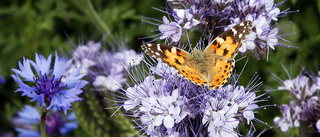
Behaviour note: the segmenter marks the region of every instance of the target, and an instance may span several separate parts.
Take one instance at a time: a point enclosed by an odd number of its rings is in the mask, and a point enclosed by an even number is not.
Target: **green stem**
[[[106,36],[109,36],[110,40],[115,41],[115,37],[110,33],[110,29],[108,27],[103,21],[94,9],[90,0],[73,0],[75,4],[79,7],[80,10],[88,16],[94,25],[98,28],[100,32],[104,34],[109,34]]]
[[[32,4],[35,4],[31,2],[33,1],[31,0],[27,0],[26,3],[26,12],[27,10],[26,19],[27,20],[26,27],[26,33],[27,33],[26,37],[28,44],[27,42],[28,52],[29,57],[33,57],[34,55],[34,51],[36,48],[34,44],[34,35],[35,31],[34,33],[35,28],[32,26],[34,25],[32,13],[33,11],[32,12],[33,8],[32,10]]]
[[[46,117],[47,111],[45,106],[44,108],[43,106],[42,111],[40,122],[41,136],[42,137],[46,137],[46,132],[45,127]]]

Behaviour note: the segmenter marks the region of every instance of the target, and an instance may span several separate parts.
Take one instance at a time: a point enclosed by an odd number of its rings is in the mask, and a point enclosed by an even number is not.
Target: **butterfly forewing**
[[[161,61],[165,63],[171,67],[175,67],[174,68],[179,70],[180,69],[185,65],[187,57],[188,58],[190,58],[190,54],[187,52],[178,48],[170,46],[158,44],[154,44],[148,43],[150,44],[144,44],[141,46],[142,48],[145,52],[147,54],[150,56],[154,57],[161,60]]]
[[[221,56],[226,59],[232,59],[238,54],[239,50],[239,49],[242,45],[242,42],[245,40],[246,36],[250,34],[252,27],[252,22],[250,21],[245,21],[224,32],[213,40],[206,48],[204,51],[204,54],[211,54],[213,53],[218,56]]]

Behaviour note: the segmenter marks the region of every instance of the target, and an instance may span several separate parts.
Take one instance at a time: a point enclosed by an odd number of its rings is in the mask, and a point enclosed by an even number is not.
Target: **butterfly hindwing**
[[[210,80],[209,87],[212,89],[217,89],[223,85],[225,83],[226,83],[228,78],[229,78],[234,67],[234,61],[232,58],[231,60],[215,59],[211,65],[211,70],[212,68],[210,75],[208,79]]]
[[[198,71],[200,70],[194,69],[194,65],[190,65],[188,64],[186,65],[180,70],[178,70],[178,73],[190,81],[198,85],[202,86],[206,86],[208,82],[208,81],[207,77],[205,77]]]

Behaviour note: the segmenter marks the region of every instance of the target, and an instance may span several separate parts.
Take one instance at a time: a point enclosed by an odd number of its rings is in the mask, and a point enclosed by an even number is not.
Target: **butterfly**
[[[213,40],[203,51],[196,49],[191,53],[179,48],[171,46],[158,44],[152,44],[150,43],[141,45],[142,48],[148,55],[158,59],[169,66],[174,68],[177,72],[185,78],[194,83],[201,86],[207,86],[211,89],[218,89],[225,83],[230,76],[233,69],[235,65],[235,56],[237,55],[242,44],[245,39],[250,33],[252,29],[252,21],[245,21],[237,25],[224,32]]]

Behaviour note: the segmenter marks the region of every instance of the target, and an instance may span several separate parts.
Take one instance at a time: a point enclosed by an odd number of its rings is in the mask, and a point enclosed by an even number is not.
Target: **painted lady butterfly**
[[[190,81],[196,84],[203,86],[207,86],[211,89],[217,89],[221,87],[227,80],[229,78],[234,67],[234,58],[238,53],[243,41],[245,40],[246,36],[250,34],[252,27],[252,21],[245,21],[224,32],[213,40],[205,49],[203,52],[199,50],[195,49],[192,54],[184,50],[174,47],[165,45],[157,44],[143,44],[142,47],[146,54],[161,60],[161,61],[174,68],[184,77]]]

